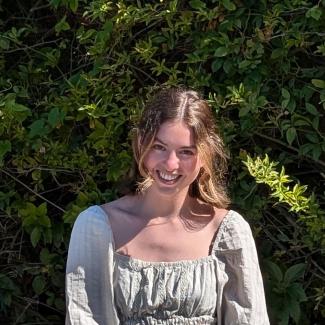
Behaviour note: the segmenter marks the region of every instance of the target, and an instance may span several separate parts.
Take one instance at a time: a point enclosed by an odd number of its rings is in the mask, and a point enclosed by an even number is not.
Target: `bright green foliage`
[[[325,88],[324,55],[325,1],[298,0],[290,1],[175,0],[149,1],[113,0],[55,0],[45,1],[17,0],[0,3],[0,204],[0,311],[5,318],[3,323],[27,324],[31,323],[62,324],[64,317],[64,269],[71,227],[78,214],[87,206],[111,200],[127,191],[133,171],[129,132],[142,110],[144,101],[162,84],[169,86],[181,84],[200,90],[209,101],[219,122],[221,132],[231,155],[229,182],[233,204],[251,223],[260,255],[263,271],[267,285],[267,300],[273,324],[299,323],[304,325],[320,324],[325,316],[324,231],[325,134],[324,130]],[[269,161],[254,159],[248,164],[257,176],[254,180],[242,163],[248,154],[252,156],[270,156]],[[284,282],[296,265],[304,265],[304,271],[290,281]],[[270,270],[270,261],[280,269],[282,275],[275,279]],[[288,309],[274,305],[274,295],[284,304],[289,301]],[[286,172],[276,170],[273,160],[285,167]]]
[[[325,251],[325,211],[320,209],[318,204],[315,200],[315,194],[313,193],[308,197],[303,194],[308,190],[306,185],[295,184],[292,188],[286,184],[293,182],[288,175],[285,174],[285,170],[282,165],[281,172],[278,172],[275,168],[277,162],[270,161],[267,154],[263,160],[259,157],[252,159],[248,154],[245,162],[249,172],[255,179],[257,183],[263,183],[268,185],[271,190],[271,196],[275,198],[281,203],[287,203],[290,207],[289,212],[292,211],[298,214],[298,221],[305,223],[308,231],[305,235],[305,243],[312,246],[317,246],[321,243],[321,249]]]
[[[293,182],[287,174],[286,176],[284,167],[281,168],[281,172],[278,172],[275,167],[278,163],[269,160],[268,154],[263,160],[259,157],[253,159],[248,154],[244,163],[247,167],[249,172],[255,179],[256,183],[268,184],[271,190],[270,196],[276,198],[279,203],[286,203],[290,207],[289,211],[295,212],[298,216],[298,221],[303,224],[302,228],[306,228],[301,242],[313,249],[317,249],[319,244],[321,250],[325,251],[325,213],[315,201],[315,195],[313,194],[307,197],[303,194],[307,191],[307,186],[296,184],[291,188],[287,184]],[[300,317],[300,303],[308,300],[302,285],[303,284],[294,282],[294,281],[302,277],[306,267],[306,264],[297,264],[290,267],[283,275],[281,270],[278,265],[266,260],[264,263],[265,269],[268,274],[268,289],[270,293],[272,309],[272,313],[279,319],[279,324],[288,324],[290,316],[298,325]]]
[[[293,211],[297,212],[301,211],[306,212],[309,210],[309,206],[311,199],[301,195],[307,190],[307,186],[303,186],[295,184],[292,190],[285,184],[292,182],[288,175],[285,174],[285,170],[283,165],[279,174],[274,167],[279,164],[276,162],[270,161],[267,154],[263,160],[259,157],[253,160],[248,154],[246,161],[243,161],[247,167],[249,172],[255,179],[257,183],[264,183],[270,186],[272,191],[271,196],[275,197],[281,202],[287,203],[290,207],[289,211]]]

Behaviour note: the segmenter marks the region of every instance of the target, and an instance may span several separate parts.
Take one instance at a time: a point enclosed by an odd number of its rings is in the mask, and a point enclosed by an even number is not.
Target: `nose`
[[[166,158],[165,165],[167,171],[172,171],[176,169],[178,169],[179,165],[179,159],[175,151],[170,151],[172,152],[169,152]]]

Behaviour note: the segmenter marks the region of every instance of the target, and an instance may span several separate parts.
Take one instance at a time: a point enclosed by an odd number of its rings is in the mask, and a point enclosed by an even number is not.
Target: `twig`
[[[49,304],[46,304],[34,299],[25,297],[15,296],[18,298],[30,304],[34,304],[44,306],[47,308],[52,310],[62,315],[63,315],[63,313],[62,311],[58,309],[48,305]]]
[[[299,150],[296,148],[287,144],[282,141],[271,137],[264,134],[262,134],[258,132],[254,132],[254,134],[263,138],[271,141],[286,147],[291,150],[296,152],[299,153]],[[303,157],[307,158],[324,167],[325,169],[325,162],[321,161],[322,160],[317,160],[312,157],[308,155],[304,155]]]
[[[143,70],[129,63],[124,62],[122,63],[121,64],[121,65],[125,65],[136,70],[140,72],[156,83],[157,83],[157,80],[153,78],[153,77]],[[107,57],[108,60],[113,60],[111,61],[117,62],[117,60],[111,57]]]
[[[44,42],[35,44],[28,46],[23,47],[10,50],[4,51],[2,52],[6,54],[8,53],[11,53],[19,51],[22,51],[30,49],[48,44],[56,43],[60,40],[61,40],[60,38],[52,41],[50,41]],[[9,37],[8,39],[10,39]]]
[[[35,12],[35,11],[47,8],[51,6],[51,4],[46,4],[38,6],[38,4],[42,1],[38,1],[35,5],[34,7],[29,10],[31,14],[32,13]]]
[[[312,259],[311,258],[311,263],[322,273],[325,275],[325,271],[321,266],[320,267],[318,263],[317,265],[317,262]]]
[[[6,168],[6,170],[8,170],[13,173],[18,174],[24,174],[29,173],[35,170],[46,171],[54,172],[69,173],[73,174],[76,170],[72,169],[57,168],[53,168],[38,166],[39,167],[34,167],[27,169],[10,168]]]
[[[8,176],[26,188],[35,195],[37,196],[48,203],[56,208],[62,212],[65,213],[65,210],[60,207],[43,196],[35,191],[27,185],[9,173],[4,170],[5,169],[0,169],[0,171],[1,171]]]

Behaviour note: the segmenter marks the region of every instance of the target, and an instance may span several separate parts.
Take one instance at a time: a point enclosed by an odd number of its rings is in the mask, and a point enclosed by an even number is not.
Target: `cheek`
[[[202,164],[199,158],[197,158],[195,159],[189,160],[184,162],[184,168],[190,172],[191,170],[194,174],[198,174],[202,166]]]
[[[144,167],[149,171],[155,167],[158,162],[162,159],[161,154],[160,154],[157,152],[153,151],[149,151],[147,155],[145,156],[144,161]]]

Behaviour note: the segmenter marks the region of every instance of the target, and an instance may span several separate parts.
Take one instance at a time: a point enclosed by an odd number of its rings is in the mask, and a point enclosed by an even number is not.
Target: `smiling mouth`
[[[182,175],[172,175],[159,171],[157,171],[158,179],[167,184],[172,184],[176,183],[181,176]]]

